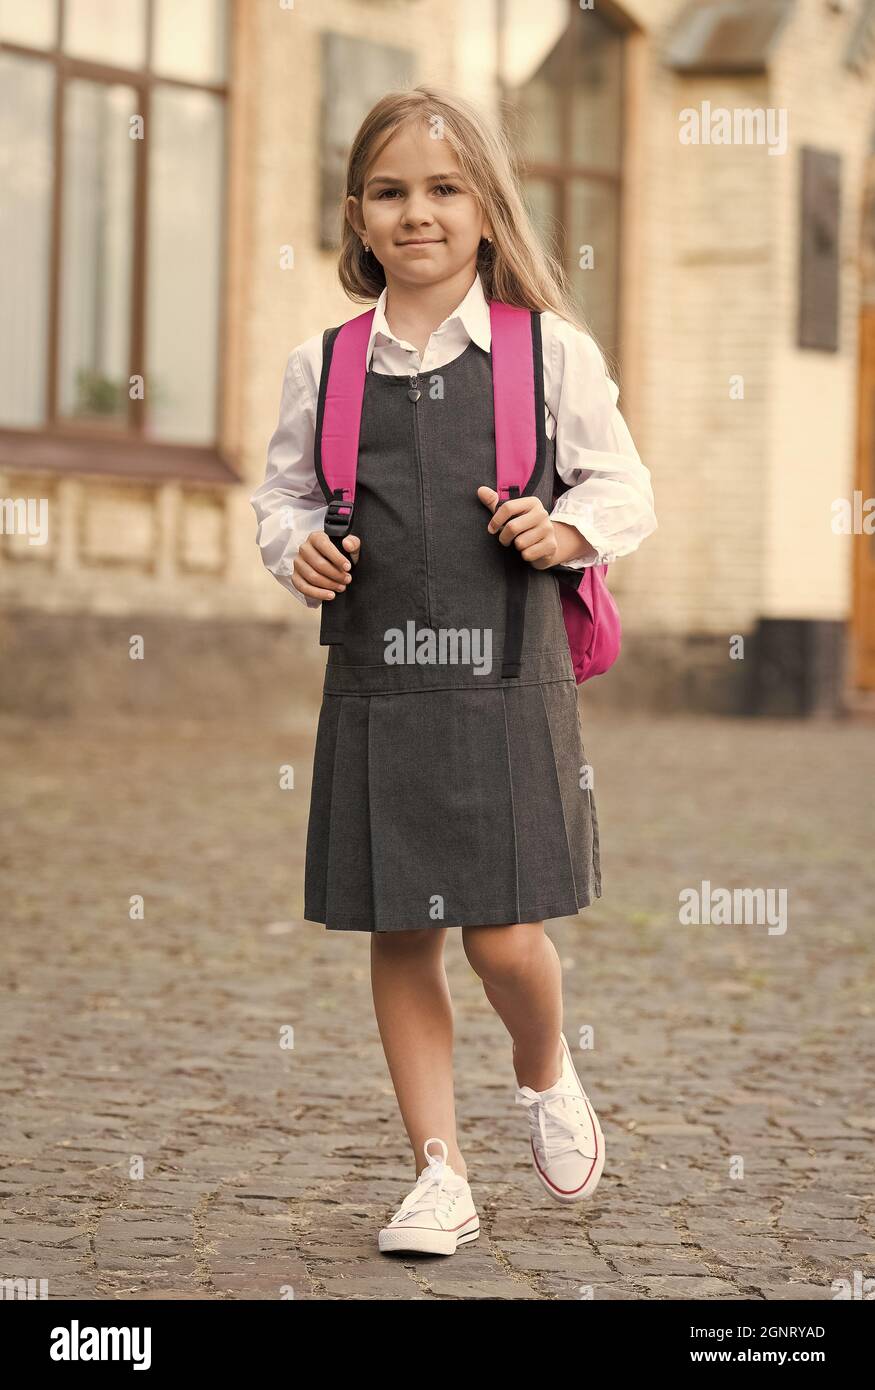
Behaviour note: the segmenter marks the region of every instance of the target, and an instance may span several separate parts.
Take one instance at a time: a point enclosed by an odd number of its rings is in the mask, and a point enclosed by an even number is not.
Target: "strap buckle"
[[[352,519],[353,506],[352,502],[343,498],[333,497],[328,504],[324,525],[325,533],[333,539],[341,539],[348,533]]]

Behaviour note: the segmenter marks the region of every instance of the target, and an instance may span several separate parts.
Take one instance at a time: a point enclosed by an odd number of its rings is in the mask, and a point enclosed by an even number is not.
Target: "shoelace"
[[[461,1189],[450,1191],[444,1189],[444,1182],[448,1175],[443,1157],[427,1154],[428,1168],[421,1173],[414,1188],[408,1194],[390,1220],[390,1225],[415,1212],[435,1210],[442,1218],[449,1216],[451,1207]]]
[[[519,1087],[516,1096],[516,1102],[529,1110],[530,1121],[535,1117],[544,1152],[554,1158],[563,1153],[575,1150],[588,1157],[592,1156],[593,1137],[591,1122],[584,1112],[583,1101],[578,1093],[571,1089],[560,1091],[545,1100],[541,1094],[529,1087]]]

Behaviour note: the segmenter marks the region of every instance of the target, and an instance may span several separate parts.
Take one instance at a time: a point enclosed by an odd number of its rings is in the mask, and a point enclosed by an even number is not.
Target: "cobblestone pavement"
[[[458,1119],[483,1234],[451,1259],[380,1256],[375,1233],[415,1180],[380,1045],[370,1001],[368,935],[328,932],[299,918],[313,716],[282,729],[189,723],[99,727],[7,721],[2,729],[6,843],[3,858],[1,1276],[47,1278],[52,1299],[474,1299],[741,1300],[831,1299],[833,1280],[875,1276],[872,905],[875,895],[872,843],[873,728],[843,724],[587,718],[583,722],[601,818],[604,896],[591,910],[549,924],[565,968],[565,1031],[572,1043],[592,1024],[596,1047],[575,1055],[606,1135],[607,1168],[592,1203],[562,1209],[543,1193],[530,1167],[526,1115],[515,1103],[509,1041],[451,929],[446,954],[455,1003]],[[789,928],[679,924],[679,893],[706,880],[715,886],[788,888]],[[296,788],[279,788],[281,765],[294,766]],[[143,895],[144,919],[130,919],[130,897]]]

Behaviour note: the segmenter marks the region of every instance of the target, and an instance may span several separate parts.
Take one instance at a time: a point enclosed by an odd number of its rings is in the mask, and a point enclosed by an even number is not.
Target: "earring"
[[[367,254],[370,250],[370,247],[368,242],[364,241],[363,244],[364,250]]]

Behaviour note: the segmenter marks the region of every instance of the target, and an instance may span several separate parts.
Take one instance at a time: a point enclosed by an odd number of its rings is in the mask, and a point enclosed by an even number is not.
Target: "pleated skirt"
[[[389,932],[433,927],[512,924],[572,915],[601,895],[598,820],[580,725],[576,684],[565,679],[548,682],[368,695],[323,693],[315,747],[305,869],[305,919],[336,930]]]

